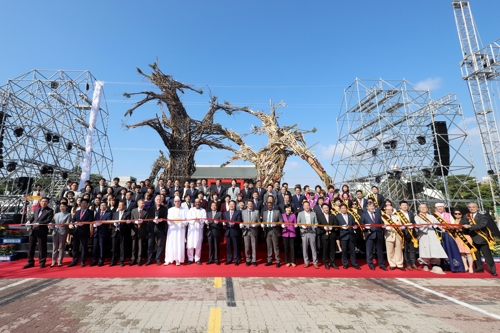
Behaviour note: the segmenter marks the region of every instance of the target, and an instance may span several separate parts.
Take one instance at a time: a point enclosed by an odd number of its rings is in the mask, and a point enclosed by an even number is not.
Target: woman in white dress
[[[419,262],[424,265],[424,271],[429,271],[428,266],[432,266],[432,272],[440,274],[445,274],[439,266],[441,262],[441,259],[449,259],[441,244],[436,233],[440,228],[438,227],[439,223],[434,216],[428,213],[428,208],[426,204],[419,204],[419,214],[415,216],[415,220],[416,224],[435,224],[435,226],[428,226],[418,227],[419,241]]]
[[[179,197],[174,197],[174,207],[169,208],[168,213],[168,226],[167,239],[165,251],[165,266],[175,261],[177,266],[178,266],[185,261],[185,227],[187,223],[186,219],[187,215],[187,210],[181,207],[181,201]]]

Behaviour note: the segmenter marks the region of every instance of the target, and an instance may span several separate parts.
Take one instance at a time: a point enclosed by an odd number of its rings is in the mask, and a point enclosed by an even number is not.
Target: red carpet
[[[225,244],[221,244],[221,256],[222,260],[220,267],[214,264],[206,265],[208,258],[208,245],[204,244],[202,251],[202,259],[203,265],[199,266],[195,264],[178,266],[172,265],[167,266],[154,264],[149,266],[128,266],[129,260],[125,262],[126,266],[122,267],[118,266],[110,267],[108,258],[104,267],[89,267],[91,260],[87,259],[87,266],[82,268],[78,265],[70,268],[66,266],[71,262],[70,258],[64,258],[64,266],[51,268],[47,266],[43,269],[38,268],[38,260],[35,258],[35,267],[27,269],[21,269],[27,263],[27,259],[22,259],[11,262],[0,263],[0,278],[117,278],[168,277],[176,278],[231,277],[307,277],[326,278],[330,277],[337,278],[494,278],[489,272],[472,274],[466,273],[454,273],[448,272],[444,275],[438,275],[433,273],[421,271],[401,271],[397,269],[393,271],[382,271],[377,267],[375,271],[370,270],[365,260],[358,260],[361,270],[356,270],[350,267],[346,270],[341,267],[337,270],[331,269],[327,271],[321,263],[319,270],[313,267],[303,268],[303,258],[297,258],[297,268],[283,266],[277,269],[274,265],[265,267],[266,258],[265,245],[258,245],[258,267],[251,266],[247,267],[242,263],[237,267],[233,264],[225,266]],[[340,256],[335,263],[341,266]],[[47,259],[47,264],[51,265],[51,259]],[[497,264],[497,271],[500,271],[500,264]],[[281,253],[281,259],[285,258]]]

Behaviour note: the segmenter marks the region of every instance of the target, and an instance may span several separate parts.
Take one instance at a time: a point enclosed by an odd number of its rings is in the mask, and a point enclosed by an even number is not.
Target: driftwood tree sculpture
[[[253,126],[251,130],[251,134],[267,134],[268,138],[268,144],[263,148],[256,152],[244,142],[242,136],[230,130],[224,129],[225,136],[235,143],[239,145],[240,149],[236,151],[232,158],[220,166],[225,166],[237,160],[241,159],[246,160],[255,165],[257,169],[258,179],[264,184],[268,184],[274,181],[279,180],[283,177],[283,169],[288,156],[295,155],[299,156],[306,161],[321,178],[325,186],[333,184],[332,179],[326,172],[315,156],[306,145],[304,135],[311,132],[316,132],[315,127],[311,131],[298,129],[298,125],[280,127],[278,120],[280,114],[276,112],[279,107],[287,105],[282,101],[276,105],[270,100],[270,114],[259,111],[254,111],[247,108],[238,110],[255,116],[261,120],[262,126]]]
[[[172,76],[162,73],[157,61],[153,64],[149,65],[153,72],[149,75],[144,73],[137,67],[138,72],[159,89],[159,91],[145,91],[134,93],[123,93],[126,98],[136,95],[145,96],[124,114],[130,117],[136,109],[149,102],[157,102],[162,114],[156,114],[153,118],[142,121],[138,123],[125,125],[127,129],[147,126],[156,131],[159,135],[168,151],[169,160],[162,153],[155,163],[151,175],[153,179],[161,168],[165,168],[162,176],[175,178],[183,181],[190,178],[195,171],[195,164],[194,157],[199,148],[204,145],[213,148],[235,150],[221,142],[225,139],[224,131],[221,125],[213,122],[215,113],[222,110],[229,114],[236,111],[245,109],[232,106],[228,101],[221,104],[215,96],[210,96],[209,109],[202,120],[196,120],[191,118],[186,111],[179,97],[178,92],[183,93],[187,89],[202,94],[203,90],[198,90],[190,86],[174,80]]]

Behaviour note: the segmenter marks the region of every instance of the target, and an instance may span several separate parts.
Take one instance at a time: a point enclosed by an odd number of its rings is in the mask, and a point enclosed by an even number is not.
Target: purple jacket
[[[296,237],[296,233],[295,226],[293,225],[286,225],[284,229],[283,227],[282,234],[283,237],[291,238]],[[297,223],[295,214],[291,214],[287,217],[286,213],[282,214],[283,221],[286,223],[287,222],[295,224]]]

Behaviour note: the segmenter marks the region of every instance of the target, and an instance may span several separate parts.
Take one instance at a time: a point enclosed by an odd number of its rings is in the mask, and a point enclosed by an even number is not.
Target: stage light
[[[40,173],[43,174],[53,174],[54,172],[54,171],[52,167],[47,165],[43,165],[40,169]]]
[[[0,160],[0,168],[3,168],[4,167],[4,163],[3,160]]]
[[[53,137],[52,138],[52,133],[48,132],[45,134],[45,138],[47,142],[51,142]]]
[[[375,182],[378,183],[382,182],[381,181],[381,177],[379,176],[378,176],[375,178]]]
[[[424,145],[426,144],[426,140],[425,136],[418,136],[416,137],[418,144],[423,145]]]
[[[87,92],[90,88],[89,83],[87,82],[85,88]]]
[[[378,149],[379,148],[374,148],[372,151],[372,155],[375,156],[377,155]]]
[[[492,170],[488,170],[487,173],[489,176],[492,176],[496,173]]]
[[[389,140],[391,141],[387,141],[383,143],[385,149],[389,150],[392,149],[396,149],[397,147],[397,141],[395,140]]]
[[[66,150],[70,151],[73,147],[73,144],[71,142],[67,142],[66,146]]]
[[[7,164],[7,171],[9,172],[13,172],[17,167],[17,163],[13,162],[11,162]]]
[[[21,127],[16,127],[13,132],[14,132],[14,136],[17,137],[21,137],[24,133],[24,129]]]
[[[432,173],[431,170],[426,168],[427,169],[422,169],[422,171],[424,175],[425,178],[431,178]]]
[[[57,89],[59,87],[59,83],[55,81],[51,81],[50,84],[51,89]]]
[[[60,141],[60,137],[57,135],[53,135],[52,138],[52,142],[57,143]]]
[[[394,177],[396,180],[400,180],[402,177],[402,171],[394,171]]]
[[[61,173],[61,177],[64,179],[67,179],[69,175],[68,172],[65,171]]]

